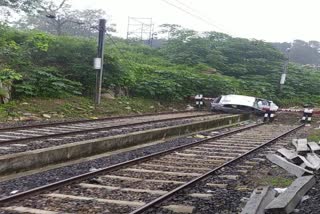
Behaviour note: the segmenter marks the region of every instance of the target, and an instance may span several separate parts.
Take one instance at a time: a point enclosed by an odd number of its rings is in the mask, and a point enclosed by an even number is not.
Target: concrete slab
[[[235,158],[237,155],[233,156],[219,156],[208,155],[204,156],[207,158],[216,159],[214,160],[221,159],[230,160]]]
[[[320,168],[320,159],[318,155],[313,153],[308,153],[306,158],[315,168],[315,170],[319,170]]]
[[[301,200],[304,195],[309,191],[316,182],[316,180],[314,176],[304,176],[299,178],[298,178],[282,193],[269,204],[266,208],[266,213],[270,214],[281,213],[289,213],[293,212],[295,208]]]
[[[164,180],[150,179],[146,179],[142,181],[145,181],[143,182],[158,183],[168,183],[175,184],[179,184],[181,185],[186,183],[181,181],[168,180]]]
[[[285,148],[282,148],[276,151],[279,153],[287,159],[296,164],[299,164],[300,165],[303,161],[299,158],[297,153],[293,150],[289,150]]]
[[[263,158],[254,158],[250,159],[258,162],[262,162],[267,161]],[[264,154],[263,156],[265,156]]]
[[[301,167],[287,161],[286,159],[274,154],[269,154],[268,156],[267,154],[267,159],[277,165],[284,169],[290,173],[297,176],[297,177],[301,177],[303,175],[309,174],[309,175],[314,173],[312,172],[307,170]]]
[[[116,190],[124,192],[131,192],[142,193],[146,193],[154,195],[163,195],[167,193],[167,191],[159,190],[142,189],[130,188],[124,188],[111,186],[99,185],[93,184],[81,183],[78,185],[84,188],[92,189],[96,188],[97,189],[103,189],[111,191]]]
[[[181,184],[185,184],[185,182],[180,181],[168,180],[164,180],[150,179],[146,179],[136,178],[121,176],[109,175],[105,175],[101,177],[112,179],[115,179],[125,181],[141,182],[139,181],[154,183],[164,183]]]
[[[303,162],[305,164],[305,168],[310,170],[314,170],[318,167],[314,165],[310,162],[303,156],[299,155],[299,157]]]
[[[2,210],[9,211],[16,213],[23,213],[40,214],[59,214],[60,212],[49,211],[40,209],[28,208],[29,207],[14,206],[10,206],[12,207],[7,207],[1,208]],[[66,214],[68,213],[63,212]]]
[[[169,205],[167,206],[163,206],[162,208],[172,211],[174,213],[180,213],[191,214],[193,212],[194,208],[193,206],[179,205]]]
[[[29,145],[21,144],[10,144],[10,146],[17,147],[27,147]]]
[[[206,185],[210,187],[220,188],[225,189],[227,188],[228,184],[218,183],[207,183]]]
[[[254,166],[259,164],[257,163],[259,162],[250,161],[246,161],[243,163]]]
[[[160,159],[163,160],[167,160],[181,162],[186,163],[191,163],[204,164],[204,165],[209,163],[210,164],[220,164],[226,162],[223,160],[210,159],[196,158],[186,158],[174,156],[170,156],[169,158],[168,156],[165,158]],[[169,161],[165,161],[167,162]]]
[[[239,165],[236,167],[240,168],[247,169],[251,169],[255,168],[251,165]]]
[[[176,155],[187,157],[196,157],[199,155],[197,154],[191,154],[187,153],[175,152]]]
[[[298,139],[292,139],[292,143],[295,148],[297,149],[298,145],[297,147],[297,143]]]
[[[35,137],[36,136],[42,136],[38,134],[25,133],[20,131],[17,133],[16,134],[16,135],[29,136]]]
[[[45,196],[54,198],[67,199],[83,201],[96,201],[102,203],[107,203],[120,205],[125,206],[139,207],[145,205],[145,203],[144,202],[136,201],[130,201],[118,200],[114,200],[98,198],[87,197],[70,195],[60,194],[53,193],[51,194],[45,194]]]
[[[299,165],[300,167],[305,168],[306,168],[306,164],[304,163],[303,163]]]
[[[173,169],[190,170],[207,171],[211,170],[211,168],[197,167],[183,167],[172,165],[173,166],[165,165],[151,164],[149,164],[145,163],[147,164],[145,164],[143,163],[139,165],[141,166],[152,167],[160,169],[161,168]]]
[[[264,214],[264,210],[267,205],[274,199],[276,195],[276,191],[272,188],[267,186],[268,187],[259,187],[255,189],[251,195],[249,200],[246,205],[243,209],[241,213],[242,214]]]
[[[190,173],[174,172],[166,171],[152,170],[140,169],[132,168],[128,168],[126,169],[121,169],[121,171],[126,171],[142,173],[149,173],[162,174],[176,176],[180,176],[193,177],[197,177],[203,175],[199,173]]]
[[[230,148],[228,149],[224,147],[222,148],[216,147],[218,148],[210,148],[212,149],[208,148],[203,149],[193,148],[187,149],[186,151],[191,152],[195,152],[196,153],[201,152],[214,153],[218,153],[216,152],[220,153],[224,152],[231,153],[245,153],[249,151],[250,150],[246,149],[237,148],[237,150],[231,151],[230,152]],[[232,147],[235,148],[237,147]]]
[[[103,175],[105,176],[100,176],[104,178],[115,179],[124,181],[128,181],[137,182],[141,181],[144,179],[136,178],[128,177],[124,176],[108,175]]]
[[[298,139],[297,142],[297,152],[300,153],[306,153],[310,151],[310,148],[309,150],[307,139]]]
[[[6,135],[0,134],[1,139],[2,138],[5,138],[7,140],[16,139],[21,137],[19,137],[10,135]]]
[[[236,180],[240,177],[237,175],[219,175],[218,177],[230,180]]]
[[[213,195],[212,194],[198,193],[193,193],[188,195],[195,198],[206,199],[210,199]]]
[[[235,190],[243,192],[251,192],[252,190],[253,189],[245,185],[240,185],[236,187]]]
[[[318,143],[314,142],[308,142],[308,145],[312,152],[319,154],[320,154],[320,147]]]

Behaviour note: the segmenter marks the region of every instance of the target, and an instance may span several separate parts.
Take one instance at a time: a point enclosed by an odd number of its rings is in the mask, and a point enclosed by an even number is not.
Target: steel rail
[[[169,118],[157,120],[153,120],[128,124],[126,124],[111,126],[107,127],[91,128],[80,130],[66,132],[60,133],[47,134],[45,135],[28,137],[16,139],[12,139],[4,141],[0,141],[0,145],[3,144],[12,143],[16,143],[24,141],[35,140],[43,139],[51,137],[56,137],[72,135],[76,134],[80,134],[90,132],[102,131],[106,130],[115,129],[133,126],[143,125],[153,123],[181,120],[202,117],[215,115],[213,114],[206,114],[202,115],[198,115],[188,116],[176,118]]]
[[[139,214],[147,210],[156,205],[169,198],[178,192],[187,188],[199,181],[204,179],[209,176],[215,173],[219,170],[237,161],[262,148],[285,136],[294,131],[304,126],[304,124],[301,125],[279,136],[274,138],[267,142],[257,147],[238,157],[229,161],[218,167],[217,167],[210,171],[186,183],[169,192],[154,200],[148,203],[134,211],[129,214]]]
[[[9,131],[14,131],[18,129],[33,128],[51,127],[52,126],[65,125],[82,123],[86,123],[95,122],[112,120],[123,119],[128,119],[137,117],[138,118],[148,116],[153,116],[164,115],[169,114],[167,115],[176,114],[185,113],[202,112],[200,111],[189,111],[191,110],[187,111],[168,112],[152,113],[140,115],[118,116],[113,117],[109,117],[94,119],[88,119],[80,120],[68,121],[58,122],[46,123],[30,125],[16,126],[12,127],[0,128],[0,132]]]
[[[140,162],[148,160],[157,157],[172,153],[178,150],[187,148],[199,144],[209,141],[217,139],[250,129],[265,124],[263,123],[256,124],[239,129],[231,131],[221,134],[205,139],[195,142],[173,148],[163,151],[137,158],[107,167],[98,170],[93,172],[89,172],[81,175],[72,177],[67,179],[56,182],[42,186],[23,192],[11,196],[5,197],[0,199],[0,207],[7,203],[23,199],[32,195],[39,194],[43,192],[55,190],[63,186],[69,185],[78,182],[95,177],[102,174],[120,169],[121,168],[136,164]]]

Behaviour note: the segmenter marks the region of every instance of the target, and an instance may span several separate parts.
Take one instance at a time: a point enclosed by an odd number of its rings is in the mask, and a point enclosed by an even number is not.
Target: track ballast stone
[[[167,142],[141,148],[119,154],[101,158],[94,160],[73,165],[56,169],[51,170],[33,175],[27,176],[12,180],[3,182],[0,183],[0,198],[10,195],[11,192],[17,190],[21,192],[44,185],[50,183],[65,179],[88,172],[93,169],[97,169],[102,168],[123,162],[147,155],[183,145],[201,140],[203,140],[199,138],[195,138],[186,136],[167,141]],[[233,127],[231,128],[227,128],[217,131],[213,133],[209,132],[200,132],[200,134],[205,136],[209,135],[213,136],[233,130],[240,128],[238,127]]]

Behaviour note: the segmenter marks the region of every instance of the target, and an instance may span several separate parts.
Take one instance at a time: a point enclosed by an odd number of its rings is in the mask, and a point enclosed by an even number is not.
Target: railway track
[[[92,119],[87,119],[73,120],[56,122],[44,121],[34,121],[37,123],[33,124],[16,125],[14,124],[1,124],[3,128],[0,128],[0,131],[13,131],[17,129],[24,128],[34,128],[46,126],[51,126],[64,125],[73,124],[84,123],[97,122],[111,120],[127,119],[134,118],[139,118],[149,116],[153,117],[151,116],[170,115],[174,115],[188,113],[197,113],[202,114],[200,113],[206,114],[206,112],[185,110],[187,111],[164,112],[156,113],[151,113],[139,115],[119,116],[115,116],[102,118]]]
[[[149,115],[150,116],[133,117],[118,119],[107,119],[96,121],[88,121],[72,123],[68,121],[66,126],[64,123],[44,124],[46,125],[27,126],[11,128],[0,129],[0,155],[13,154],[33,150],[45,148],[62,145],[79,141],[80,140],[85,140],[122,134],[138,131],[185,124],[192,122],[220,118],[228,115],[207,113],[203,112],[183,112],[185,113],[171,114]]]
[[[156,205],[180,191],[207,177],[218,170],[229,165],[303,126],[257,124],[233,131],[173,149],[146,156],[75,177],[17,194],[0,200],[0,213],[46,213],[50,214],[63,213],[141,213]]]
[[[14,143],[25,140],[34,139],[38,139],[46,137],[53,137],[69,135],[74,134],[85,133],[91,131],[96,131],[105,130],[113,128],[117,128],[126,127],[134,125],[141,125],[149,123],[170,121],[171,120],[187,119],[201,117],[209,115],[213,115],[208,113],[200,112],[182,112],[184,113],[166,114],[156,114],[144,116],[137,116],[106,118],[94,120],[88,120],[68,122],[63,122],[47,124],[41,124],[26,126],[6,128],[0,129],[0,144],[9,143]]]

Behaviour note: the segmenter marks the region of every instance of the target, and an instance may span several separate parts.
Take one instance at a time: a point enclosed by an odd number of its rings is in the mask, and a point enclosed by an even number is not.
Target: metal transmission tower
[[[132,17],[128,17],[127,40],[128,39],[137,39],[141,41],[148,41],[150,44],[153,36],[154,25],[152,21],[152,18],[144,18]]]

